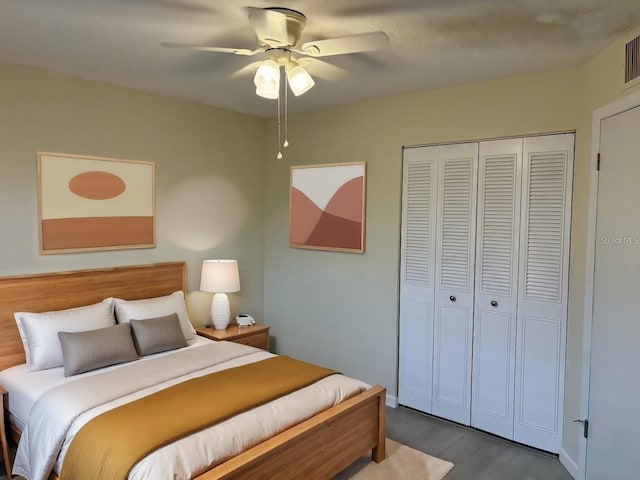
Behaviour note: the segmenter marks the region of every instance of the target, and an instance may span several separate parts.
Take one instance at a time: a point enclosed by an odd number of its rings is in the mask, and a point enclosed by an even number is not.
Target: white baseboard
[[[397,408],[398,406],[398,401],[397,397],[388,395],[386,397],[386,405],[389,407],[393,408]]]
[[[579,473],[579,469],[577,463],[568,455],[564,449],[561,449],[559,453],[559,461],[573,478],[577,480]]]

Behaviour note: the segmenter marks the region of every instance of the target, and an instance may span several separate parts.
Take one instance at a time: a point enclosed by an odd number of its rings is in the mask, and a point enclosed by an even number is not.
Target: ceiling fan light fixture
[[[272,99],[278,98],[280,79],[280,68],[277,63],[271,59],[266,59],[260,66],[256,72],[254,79],[254,83],[256,86],[256,94],[262,97]]]
[[[261,97],[268,99],[277,99],[279,95],[279,88],[262,88],[259,86],[257,87],[256,88],[256,94]]]
[[[306,70],[296,61],[291,61],[286,67],[285,69],[289,85],[294,95],[299,96],[311,89],[315,84],[314,80]]]

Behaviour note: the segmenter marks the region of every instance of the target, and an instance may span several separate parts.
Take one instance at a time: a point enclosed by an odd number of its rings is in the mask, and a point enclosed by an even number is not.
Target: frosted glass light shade
[[[273,99],[278,98],[280,82],[280,66],[273,60],[267,58],[260,66],[256,72],[254,79],[254,83],[256,86],[256,94],[265,98]]]
[[[286,68],[286,73],[289,85],[294,95],[298,96],[303,94],[312,88],[315,84],[313,79],[305,69],[293,60]]]
[[[215,329],[220,330],[226,329],[229,323],[230,317],[230,308],[227,293],[240,291],[240,286],[238,264],[236,260],[205,260],[202,265],[200,291],[215,293],[212,303],[211,310],[211,319]]]
[[[277,99],[279,95],[279,88],[276,88],[272,89],[266,88],[256,87],[256,94],[264,98],[271,99]]]

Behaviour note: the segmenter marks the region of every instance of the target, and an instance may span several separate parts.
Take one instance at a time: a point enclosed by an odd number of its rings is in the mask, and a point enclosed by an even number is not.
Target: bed
[[[327,479],[331,478],[370,450],[374,462],[383,461],[385,454],[385,388],[374,386],[287,429],[236,455],[198,475],[198,479]],[[8,277],[0,278],[0,371],[25,363],[25,353],[13,315],[17,311],[39,312],[65,309],[99,302],[106,297],[115,297],[132,300],[163,296],[178,290],[186,291],[185,262],[171,262],[157,264]],[[22,434],[20,426],[11,421],[10,432],[13,439],[17,442]],[[11,406],[11,393],[7,403]]]

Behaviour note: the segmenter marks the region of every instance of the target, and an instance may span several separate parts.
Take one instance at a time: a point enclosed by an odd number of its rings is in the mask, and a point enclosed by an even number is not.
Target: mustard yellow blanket
[[[66,454],[59,480],[111,480],[126,479],[133,466],[142,458],[161,447],[240,413],[263,404],[311,384],[336,372],[284,356],[278,356],[254,363],[217,372],[187,381],[109,411],[96,417],[85,425],[75,436]]]

